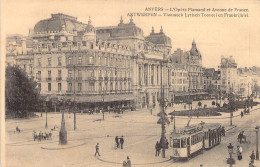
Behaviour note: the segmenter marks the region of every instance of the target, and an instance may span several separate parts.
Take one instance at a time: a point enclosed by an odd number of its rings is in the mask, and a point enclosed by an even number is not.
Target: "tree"
[[[37,83],[32,79],[28,78],[28,76],[24,70],[23,70],[18,66],[7,66],[6,69],[5,93],[6,109],[6,115],[10,115],[13,117],[25,117],[29,115],[29,111],[33,111],[38,110],[39,94],[39,89],[35,87],[37,87]]]

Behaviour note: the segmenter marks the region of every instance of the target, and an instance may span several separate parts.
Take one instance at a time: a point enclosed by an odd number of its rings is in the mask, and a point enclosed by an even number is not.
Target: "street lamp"
[[[67,132],[65,126],[64,109],[65,111],[65,102],[66,101],[62,100],[62,115],[61,126],[59,134],[59,144],[62,145],[66,145],[67,143]]]
[[[170,123],[167,117],[167,113],[166,115],[165,110],[167,99],[164,98],[164,90],[162,78],[162,61],[161,63],[161,90],[160,107],[160,117],[158,121],[157,120],[157,124],[161,124],[161,138],[160,142],[162,149],[162,158],[165,158],[165,150],[167,147],[166,143],[166,139],[165,135],[166,131],[165,125]]]
[[[256,135],[256,160],[259,160],[259,156],[258,147],[258,138],[259,126],[257,126],[255,127]]]
[[[235,164],[235,160],[232,158],[233,150],[234,145],[233,147],[231,143],[227,146],[228,148],[228,152],[230,156],[227,161],[227,164],[231,164],[229,165],[232,167],[233,164]]]
[[[46,120],[45,129],[49,128],[48,127],[47,120],[47,100],[44,104],[46,115]]]

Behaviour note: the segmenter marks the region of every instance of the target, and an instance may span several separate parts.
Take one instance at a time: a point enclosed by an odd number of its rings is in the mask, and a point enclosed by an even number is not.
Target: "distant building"
[[[188,73],[186,65],[182,64],[172,63],[171,78],[172,91],[173,91],[172,95],[173,95],[171,98],[171,102],[186,102],[188,98],[189,92],[188,94],[189,82]]]
[[[220,68],[221,74],[221,88],[222,94],[226,94],[232,93],[237,94],[239,90],[239,81],[237,68],[237,64],[232,56],[228,57],[222,57],[221,60],[221,64]]]
[[[187,66],[188,76],[189,85],[188,89],[189,95],[191,98],[191,99],[197,100],[195,99],[201,99],[205,98],[207,94],[204,90],[203,80],[202,61],[202,57],[198,49],[197,48],[195,41],[192,42],[192,49],[191,47],[190,51],[184,51],[180,49],[175,50],[170,59],[172,61],[171,62],[179,64],[185,64],[186,68]]]
[[[213,85],[213,78],[215,70],[214,68],[203,68],[203,80],[204,86],[203,86],[206,91],[209,87],[209,86]]]

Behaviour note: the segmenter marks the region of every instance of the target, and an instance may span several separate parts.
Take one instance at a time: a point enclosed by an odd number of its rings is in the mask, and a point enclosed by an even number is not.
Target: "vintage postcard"
[[[44,1],[26,0],[1,0],[1,155],[1,166],[6,167],[153,167],[260,167],[258,144],[260,123],[260,0],[216,0],[135,0],[131,1],[107,0],[48,0]]]

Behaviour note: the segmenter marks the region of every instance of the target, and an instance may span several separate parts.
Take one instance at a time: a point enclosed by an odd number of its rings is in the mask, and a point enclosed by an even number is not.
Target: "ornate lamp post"
[[[235,164],[235,160],[232,158],[233,150],[234,145],[233,147],[231,143],[227,146],[228,148],[228,152],[230,156],[227,161],[227,164],[231,164],[229,165],[232,167],[233,164]]]
[[[166,141],[165,133],[166,133],[165,125],[170,123],[167,117],[167,114],[165,113],[165,109],[167,101],[168,100],[164,98],[164,87],[162,85],[163,81],[162,80],[162,62],[161,65],[161,90],[160,107],[160,117],[158,121],[157,120],[157,124],[161,124],[161,130],[162,128],[161,137],[160,143],[162,148],[162,158],[165,158],[165,149],[167,148]]]
[[[259,126],[257,126],[255,127],[256,135],[256,160],[259,160],[259,156],[258,147],[258,138]]]
[[[74,130],[76,130],[76,113],[78,109],[77,106],[78,105],[74,102],[73,110],[74,118]]]

